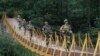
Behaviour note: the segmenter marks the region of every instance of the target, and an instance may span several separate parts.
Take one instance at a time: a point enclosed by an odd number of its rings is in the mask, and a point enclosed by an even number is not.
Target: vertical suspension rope
[[[79,42],[77,43],[79,43],[79,47],[81,47],[83,45],[82,40],[80,36],[80,31],[78,34],[78,38]]]
[[[68,52],[66,50],[67,46],[67,42],[66,39],[67,41],[65,34],[63,39],[64,39],[62,46],[65,50],[65,52]],[[62,52],[64,51],[61,51],[60,54],[60,56],[62,56]],[[64,56],[68,55],[65,53],[65,55]]]
[[[75,40],[75,36],[76,35],[72,34],[72,43],[70,49],[68,56],[71,56],[71,51],[73,47],[74,49],[74,53],[75,51],[75,44],[76,44]],[[75,56],[75,52],[74,55]]]
[[[95,49],[93,56],[96,56],[96,53],[99,46],[100,49],[100,32],[98,32],[98,38],[97,43]]]
[[[85,48],[87,41],[87,34],[86,34],[84,42],[82,49],[80,56],[83,56],[83,52]]]

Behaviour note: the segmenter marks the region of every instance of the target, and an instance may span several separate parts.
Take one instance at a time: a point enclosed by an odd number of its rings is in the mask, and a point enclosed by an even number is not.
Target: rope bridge
[[[70,48],[69,52],[67,49],[67,45],[68,46],[66,42],[67,42],[65,36],[63,36],[63,38],[56,33],[58,32],[55,32],[54,37],[51,33],[49,41],[49,46],[46,46],[46,36],[43,32],[38,29],[34,29],[33,34],[33,36],[30,42],[30,36],[28,30],[25,36],[24,34],[24,30],[23,29],[21,30],[18,29],[18,23],[16,19],[9,18],[5,15],[4,14],[2,18],[3,22],[3,23],[6,27],[6,28],[13,38],[15,39],[22,45],[26,48],[33,52],[35,52],[39,54],[41,56],[100,56],[100,32],[98,32],[98,37],[97,42],[95,48],[93,44],[90,36],[89,33],[86,33],[84,39],[85,37],[84,41],[83,38],[82,40],[79,32],[77,39],[76,38],[74,34],[72,34],[72,40]],[[55,40],[52,38],[55,37]]]

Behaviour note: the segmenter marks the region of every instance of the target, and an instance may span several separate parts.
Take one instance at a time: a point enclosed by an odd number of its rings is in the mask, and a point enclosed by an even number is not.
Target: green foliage
[[[8,33],[2,34],[0,32],[0,55],[3,56],[36,56],[37,54],[36,53],[32,53],[32,52],[28,50],[23,47],[13,39],[11,37]]]
[[[1,26],[3,29],[2,28],[3,32],[0,31],[0,56],[37,56],[37,54],[35,53],[33,53],[27,49],[26,49],[18,43],[16,42],[17,41],[12,38],[11,37],[5,30],[6,29],[2,26]],[[1,24],[1,23],[0,22],[0,24]]]
[[[71,23],[72,30],[77,34],[78,31],[82,32],[82,34],[88,32],[90,32],[94,43],[96,42],[97,32],[100,31],[100,3],[99,5],[100,0],[15,0],[17,1],[13,0],[0,0],[0,19],[2,15],[4,13],[2,12],[7,12],[8,16],[11,17],[15,16],[15,15],[19,14],[24,18],[28,20],[32,20],[32,24],[37,27],[42,27],[44,23],[44,21],[48,21],[54,31],[59,31],[60,26],[63,24],[63,20],[66,18],[68,19],[69,23],[70,25]],[[22,48],[20,50],[20,46],[15,45],[11,44],[13,43],[12,41],[10,42],[7,37],[9,36],[3,37],[5,36],[0,36],[5,38],[0,39],[0,56],[4,54],[5,53],[9,54],[8,53],[8,51],[11,53],[13,53],[12,56],[16,55],[19,56],[19,53],[22,56],[28,56],[27,51]],[[30,56],[33,56],[30,53],[29,51]],[[21,51],[25,51],[26,52],[21,52]],[[1,55],[2,50],[3,52]],[[15,49],[13,48],[14,46],[15,48]],[[4,51],[6,50],[7,52]],[[10,47],[10,51],[9,49]],[[9,46],[6,46],[7,45]]]
[[[48,21],[51,26],[54,27],[56,27],[52,29],[55,30],[55,28],[59,29],[58,27],[62,25],[63,24],[63,20],[66,18],[68,19],[70,24],[71,24],[72,28],[72,29],[75,33],[79,31],[83,32],[83,33],[87,32],[91,32],[90,31],[92,27],[91,21],[95,19],[98,15],[99,16],[100,13],[99,0],[90,0],[92,1],[88,0],[15,0],[17,1],[13,0],[0,0],[0,16],[4,10],[5,11],[6,11],[11,18],[13,16],[19,14],[24,18],[28,20],[32,20],[33,25],[40,27],[42,27],[44,21]]]

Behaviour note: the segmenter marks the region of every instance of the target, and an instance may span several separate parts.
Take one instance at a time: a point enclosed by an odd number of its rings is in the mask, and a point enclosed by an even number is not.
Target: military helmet
[[[26,21],[24,18],[23,21]]]
[[[17,20],[22,20],[19,18],[17,18]]]
[[[68,22],[67,18],[66,20],[65,18],[64,22]]]
[[[31,21],[28,22],[31,23]]]
[[[30,20],[29,22],[31,22]]]
[[[20,15],[18,15],[18,18],[20,18]]]
[[[46,21],[43,23],[48,24],[48,22]]]

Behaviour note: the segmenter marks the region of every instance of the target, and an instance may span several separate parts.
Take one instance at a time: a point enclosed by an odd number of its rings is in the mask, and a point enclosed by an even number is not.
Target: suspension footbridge
[[[3,15],[2,20],[3,20],[3,24],[5,25],[7,30],[11,36],[15,39],[22,45],[26,48],[33,52],[35,52],[42,56],[100,56],[100,32],[98,32],[98,34],[96,46],[93,45],[91,38],[89,34],[90,33],[85,34],[84,41],[82,38],[81,40],[80,34],[77,38],[78,38],[77,41],[75,36],[76,35],[72,34],[72,40],[71,45],[69,49],[68,51],[67,49],[66,39],[67,40],[65,37],[62,42],[61,40],[61,36],[58,35],[56,31],[54,35],[54,36],[50,35],[49,44],[50,45],[46,46],[46,36],[42,31],[38,29],[34,29],[33,34],[31,41],[30,42],[30,37],[29,30],[28,32],[27,30],[25,35],[24,32],[23,28],[21,29],[19,29],[18,21],[14,18],[9,18],[5,15]],[[53,38],[55,35],[56,40],[53,39]]]

